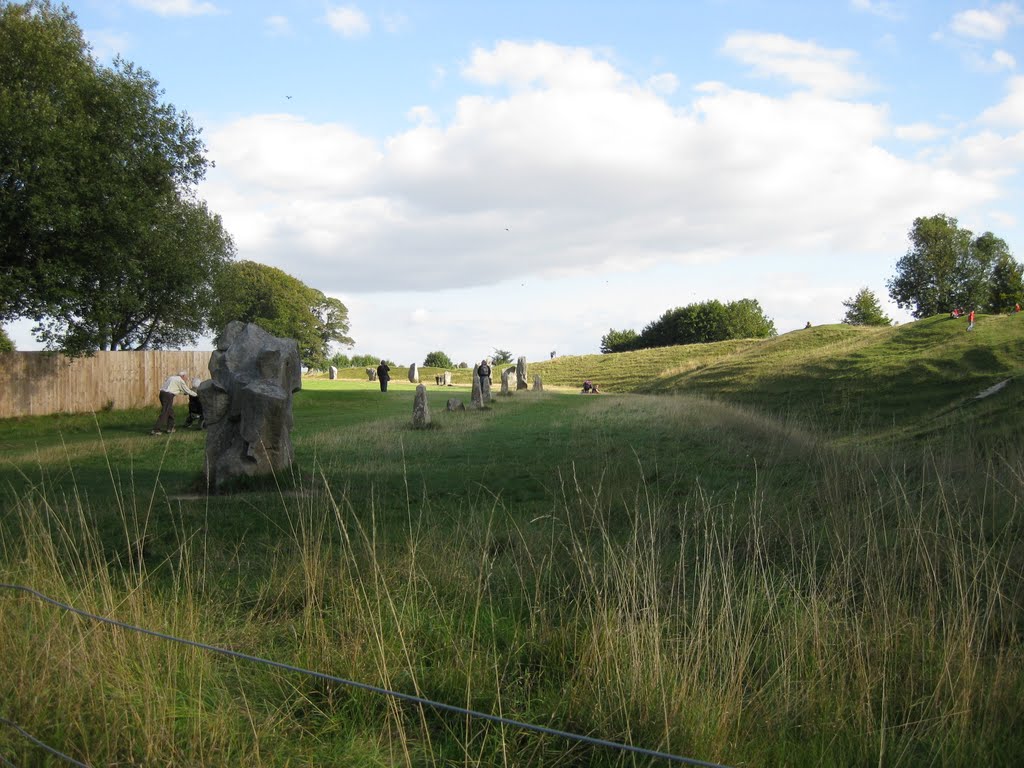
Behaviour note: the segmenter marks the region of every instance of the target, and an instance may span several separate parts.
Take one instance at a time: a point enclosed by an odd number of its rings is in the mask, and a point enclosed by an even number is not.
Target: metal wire
[[[86,764],[78,761],[42,741],[31,734],[15,723],[1,716],[0,717],[0,724],[10,727],[27,739],[46,751],[72,765],[82,768],[91,768]],[[0,760],[9,765],[14,765],[0,755]]]
[[[469,709],[334,676],[196,641],[181,638],[160,632],[132,625],[110,618],[96,615],[63,603],[27,586],[0,583],[0,589],[22,592],[51,605],[82,617],[150,636],[228,656],[300,674],[447,712],[489,721],[495,723],[591,745],[673,762],[705,768],[729,768],[723,765],[621,743],[560,730]]]

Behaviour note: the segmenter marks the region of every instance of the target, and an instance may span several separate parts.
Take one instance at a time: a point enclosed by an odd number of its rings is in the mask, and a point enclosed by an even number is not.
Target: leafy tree
[[[638,335],[636,331],[630,329],[618,330],[610,328],[608,333],[602,337],[600,347],[601,352],[607,354],[628,351],[637,349]]]
[[[354,343],[346,334],[348,330],[347,309],[342,302],[329,298],[279,269],[247,260],[229,264],[219,275],[216,285],[217,301],[211,310],[211,325],[218,332],[233,320],[253,323],[276,336],[296,339],[303,363],[312,368],[326,368],[332,342],[350,346]]]
[[[3,328],[0,328],[0,353],[7,352],[11,352],[15,351],[15,347],[9,336]]]
[[[993,267],[990,285],[990,297],[985,311],[993,314],[1007,311],[1013,308],[1017,303],[1024,302],[1024,266],[1020,265],[1008,252],[999,254],[996,258]]]
[[[946,312],[955,307],[970,308],[986,306],[991,300],[991,283],[993,267],[1003,253],[1009,255],[1005,242],[990,233],[986,233],[975,239],[971,231],[960,227],[956,219],[942,214],[916,218],[909,234],[911,248],[896,264],[896,273],[888,282],[891,297],[902,308],[909,308],[916,319]]]
[[[761,306],[756,299],[742,299],[725,304],[726,316],[726,339],[763,338],[770,338],[778,335],[773,321],[765,315]]]
[[[29,316],[40,322],[33,332],[50,347],[75,355],[96,349],[155,348],[195,341],[206,327],[210,285],[217,272],[233,255],[233,247],[219,220],[191,196],[208,165],[199,133],[187,115],[160,101],[162,92],[150,74],[119,58],[112,68],[101,67],[91,56],[72,12],[43,0],[0,4],[0,319]]]
[[[448,355],[442,351],[435,351],[427,354],[423,363],[423,367],[432,367],[448,369],[455,367]]]
[[[513,359],[511,351],[495,348],[492,357],[493,363],[497,365],[512,363]]]
[[[892,324],[892,320],[885,314],[875,294],[865,286],[854,296],[842,303],[848,309],[841,323],[856,326],[888,326]]]
[[[461,369],[468,369],[469,367],[468,363],[467,363],[463,361],[458,364],[458,368]]]

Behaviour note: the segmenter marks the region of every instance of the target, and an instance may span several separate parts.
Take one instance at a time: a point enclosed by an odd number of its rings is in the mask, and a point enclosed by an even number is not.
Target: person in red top
[[[969,324],[967,328],[967,332],[973,330],[975,321],[975,312],[972,308],[968,316]]]

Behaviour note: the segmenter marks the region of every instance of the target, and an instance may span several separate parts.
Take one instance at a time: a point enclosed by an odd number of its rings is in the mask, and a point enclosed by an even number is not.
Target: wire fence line
[[[25,738],[51,754],[59,758],[72,765],[82,768],[91,768],[86,764],[78,761],[42,741],[15,723],[0,715],[0,724],[4,725],[16,731]],[[2,756],[0,756],[0,764],[10,766],[15,765]]]
[[[201,642],[177,637],[169,634],[129,624],[107,617],[97,615],[61,602],[30,587],[14,584],[0,583],[0,590],[23,593],[52,606],[87,619],[187,646],[338,684],[413,704],[511,727],[581,743],[675,763],[706,768],[729,768],[724,765],[556,729],[445,703],[327,674]]]

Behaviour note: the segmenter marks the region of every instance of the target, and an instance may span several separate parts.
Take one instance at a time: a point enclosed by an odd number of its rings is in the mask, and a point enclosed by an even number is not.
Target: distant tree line
[[[774,322],[765,315],[758,301],[754,299],[743,299],[727,303],[712,300],[667,310],[662,316],[648,324],[640,333],[630,330],[611,329],[601,339],[601,353],[611,353],[666,346],[715,342],[743,338],[768,338],[777,335]]]

